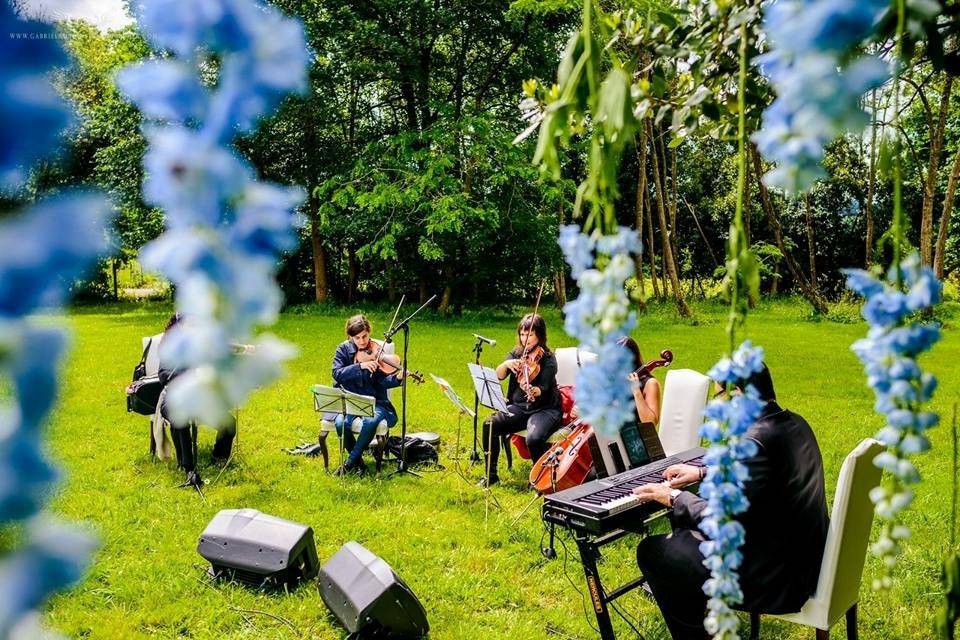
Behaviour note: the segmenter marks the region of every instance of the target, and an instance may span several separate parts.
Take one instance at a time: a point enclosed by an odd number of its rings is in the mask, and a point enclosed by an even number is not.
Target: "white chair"
[[[157,377],[159,372],[159,346],[164,333],[151,336],[141,337],[141,353],[145,353],[144,363],[145,367],[145,378]],[[150,453],[162,459],[170,458],[169,441],[165,440],[162,424],[157,421],[160,414],[159,409],[161,402],[158,401],[157,410],[150,418]],[[157,424],[161,425],[159,429],[155,428]]]
[[[329,419],[330,412],[321,412],[320,421],[320,429],[318,439],[325,469],[329,467],[329,454],[326,439],[330,432],[336,433],[335,422]],[[377,427],[374,440],[371,447],[375,458],[377,472],[381,470],[389,429],[385,420],[381,420]],[[390,355],[395,353],[395,343],[391,342],[384,347],[383,342],[378,340],[371,340],[382,347],[384,354]],[[351,429],[354,434],[359,434],[362,427],[362,418],[357,417],[351,424]],[[319,406],[314,397],[314,407],[316,411],[320,412]],[[392,399],[394,389],[389,389],[388,398]]]
[[[856,612],[860,586],[874,513],[874,508],[869,496],[869,491],[880,483],[882,471],[873,464],[873,460],[883,449],[883,445],[871,438],[866,438],[845,458],[840,471],[816,591],[798,612],[774,617],[814,628],[817,640],[828,640],[830,629],[845,613],[847,640],[857,640]],[[751,613],[751,640],[759,638],[760,613]]]
[[[667,456],[696,447],[700,442],[699,430],[703,420],[703,414],[711,381],[704,374],[688,369],[669,369],[666,374],[659,426],[659,437],[664,451]]]
[[[583,350],[578,347],[563,347],[552,351],[557,361],[557,370],[556,379],[558,386],[575,385],[577,372],[582,364],[596,361],[597,354]],[[570,427],[563,426],[548,437],[548,443],[556,443],[571,433]],[[501,441],[506,454],[508,468],[512,468],[512,452],[508,436],[503,436]],[[526,430],[514,434],[520,437],[526,437]]]

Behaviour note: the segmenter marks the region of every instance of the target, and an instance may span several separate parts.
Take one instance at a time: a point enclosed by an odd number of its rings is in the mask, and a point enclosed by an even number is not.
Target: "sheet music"
[[[507,404],[501,388],[500,381],[494,369],[472,363],[468,363],[468,368],[470,371],[478,398],[480,404],[496,411],[507,412]]]
[[[338,387],[330,387],[322,385],[314,385],[313,389],[316,411],[337,414],[342,412],[348,415],[370,417],[374,416],[375,401],[374,397],[354,393]]]
[[[473,410],[466,406],[461,399],[452,388],[450,384],[444,379],[430,373],[431,377],[440,387],[445,396],[460,410],[460,412],[468,415],[472,418],[476,415]]]

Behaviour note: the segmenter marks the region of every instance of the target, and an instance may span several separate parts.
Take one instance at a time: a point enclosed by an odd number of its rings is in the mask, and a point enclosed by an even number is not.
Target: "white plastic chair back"
[[[159,369],[159,350],[160,342],[164,334],[161,333],[151,337],[142,337],[141,352],[147,348],[148,342],[150,345],[145,363],[146,373],[147,377],[157,376]]]
[[[866,438],[844,460],[838,478],[829,527],[816,591],[798,613],[776,616],[776,617],[827,631],[859,598],[860,586],[874,513],[874,507],[869,497],[869,491],[880,483],[882,471],[873,464],[873,460],[883,449],[883,445],[871,438]]]
[[[703,420],[703,414],[711,381],[704,374],[688,369],[669,369],[666,375],[659,427],[659,438],[667,456],[696,447],[700,442],[699,430]]]
[[[558,385],[575,385],[577,372],[581,364],[596,361],[597,355],[591,352],[579,349],[579,347],[564,347],[553,350],[557,361],[557,374],[556,379]]]

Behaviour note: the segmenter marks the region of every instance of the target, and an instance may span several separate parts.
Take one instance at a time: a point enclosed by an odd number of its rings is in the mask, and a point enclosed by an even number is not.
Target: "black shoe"
[[[338,476],[355,475],[360,476],[366,474],[366,466],[361,462],[354,464],[347,462],[345,462],[333,472],[333,475]]]
[[[185,482],[180,486],[185,487],[201,488],[203,485],[203,481],[198,473],[195,470],[187,472]]]
[[[211,460],[213,465],[222,468],[226,466],[229,461],[229,456],[224,457],[218,456],[212,456]]]
[[[492,476],[488,477],[481,478],[477,484],[478,487],[483,488],[487,488],[492,486],[496,484],[500,481],[498,476]]]

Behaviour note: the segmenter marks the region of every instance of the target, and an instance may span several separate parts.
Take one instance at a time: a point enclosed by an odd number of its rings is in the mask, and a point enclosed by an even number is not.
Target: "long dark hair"
[[[178,324],[182,319],[182,314],[180,311],[176,311],[169,319],[164,330],[164,333],[168,331]]]
[[[634,360],[633,368],[636,369],[640,367],[644,364],[638,344],[635,340],[628,336],[624,336],[617,341],[617,344],[625,347],[632,353]]]
[[[539,346],[543,348],[545,353],[551,353],[547,343],[547,333],[545,321],[540,314],[529,313],[522,318],[518,324],[517,329],[517,348],[521,353],[525,346],[520,339],[520,332],[523,330],[533,331],[537,338]]]

